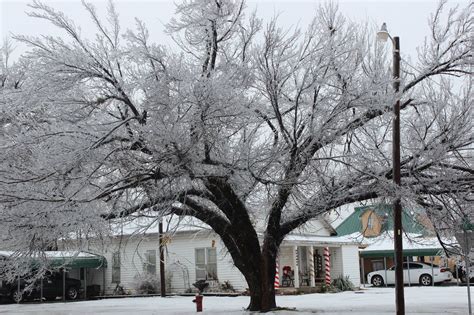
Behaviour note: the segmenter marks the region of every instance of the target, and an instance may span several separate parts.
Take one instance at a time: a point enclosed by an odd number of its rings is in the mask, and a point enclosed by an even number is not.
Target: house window
[[[373,218],[371,214],[368,218],[367,224],[367,228],[369,229],[373,229],[374,225]]]
[[[116,251],[118,252],[114,252],[112,256],[112,283],[120,283],[121,281],[121,269],[120,256],[120,252]]]
[[[212,248],[199,248],[195,249],[195,254],[196,276],[196,280],[217,280],[217,259],[216,248]]]
[[[384,264],[383,260],[372,260],[372,271],[384,270],[385,268],[384,269]]]
[[[144,271],[148,274],[152,275],[156,275],[156,250],[147,250],[145,253]]]

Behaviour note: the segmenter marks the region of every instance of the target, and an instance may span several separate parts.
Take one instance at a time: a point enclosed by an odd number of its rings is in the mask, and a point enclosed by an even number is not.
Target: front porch
[[[358,243],[339,237],[332,237],[293,235],[282,243],[277,260],[277,275],[275,285],[277,293],[284,294],[311,293],[320,292],[322,285],[339,276],[348,276],[355,286],[360,286],[359,274]]]

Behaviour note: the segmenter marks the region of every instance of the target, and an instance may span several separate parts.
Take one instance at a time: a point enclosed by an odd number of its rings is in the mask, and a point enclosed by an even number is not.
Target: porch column
[[[280,280],[279,273],[280,275],[279,269],[280,271],[279,264],[279,258],[277,255],[276,262],[275,276],[274,283],[274,289],[279,289],[280,285]]]
[[[293,253],[294,271],[294,286],[295,288],[299,288],[300,287],[299,278],[299,265],[298,252],[298,248],[297,246],[293,246]]]
[[[314,258],[314,250],[313,246],[309,246],[308,248],[309,262],[310,266],[309,271],[310,287],[315,287],[315,277]]]
[[[329,247],[325,247],[324,249],[325,265],[325,282],[328,287],[331,283],[331,271],[330,254]]]

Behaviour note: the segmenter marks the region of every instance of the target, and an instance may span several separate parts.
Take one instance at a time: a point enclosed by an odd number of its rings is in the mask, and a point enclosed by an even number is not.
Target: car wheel
[[[372,277],[371,282],[373,286],[378,287],[382,286],[384,283],[382,276],[376,275]]]
[[[431,276],[427,274],[422,274],[424,275],[421,275],[419,280],[420,284],[424,286],[428,286],[432,285],[432,278]]]
[[[23,299],[23,295],[22,292],[19,292],[16,290],[12,292],[11,296],[12,300],[16,303],[20,303]]]
[[[66,295],[69,300],[75,300],[78,298],[79,292],[78,294],[78,289],[75,287],[69,287],[66,292]]]

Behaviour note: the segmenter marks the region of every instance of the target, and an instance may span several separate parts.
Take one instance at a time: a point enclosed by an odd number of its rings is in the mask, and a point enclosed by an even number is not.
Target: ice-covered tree
[[[247,13],[243,2],[227,0],[189,0],[177,5],[176,16],[166,27],[175,44],[176,50],[150,42],[146,26],[137,19],[136,29],[123,31],[113,4],[104,19],[91,4],[83,3],[98,31],[94,38],[83,37],[78,26],[63,13],[39,2],[31,4],[31,16],[49,21],[64,31],[65,37],[15,37],[32,48],[16,67],[25,73],[16,84],[3,84],[0,105],[2,114],[0,178],[0,238],[3,243],[18,249],[39,251],[60,239],[96,233],[103,230],[108,220],[136,215],[152,209],[196,218],[206,223],[221,237],[235,264],[247,281],[250,292],[250,310],[268,310],[276,306],[273,282],[278,248],[286,235],[317,216],[345,204],[381,197],[402,196],[404,202],[427,203],[428,199],[449,194],[465,194],[473,189],[471,81],[463,78],[472,74],[472,5],[464,9],[454,9],[442,16],[443,2],[432,18],[430,37],[421,49],[418,62],[411,68],[402,60],[401,92],[395,94],[391,87],[390,49],[377,43],[370,27],[345,20],[334,4],[322,6],[306,29],[281,29],[276,18],[264,25],[255,13]],[[392,105],[399,97],[402,105],[402,188],[392,185],[391,136]],[[2,82],[14,82],[13,75],[2,66]]]

